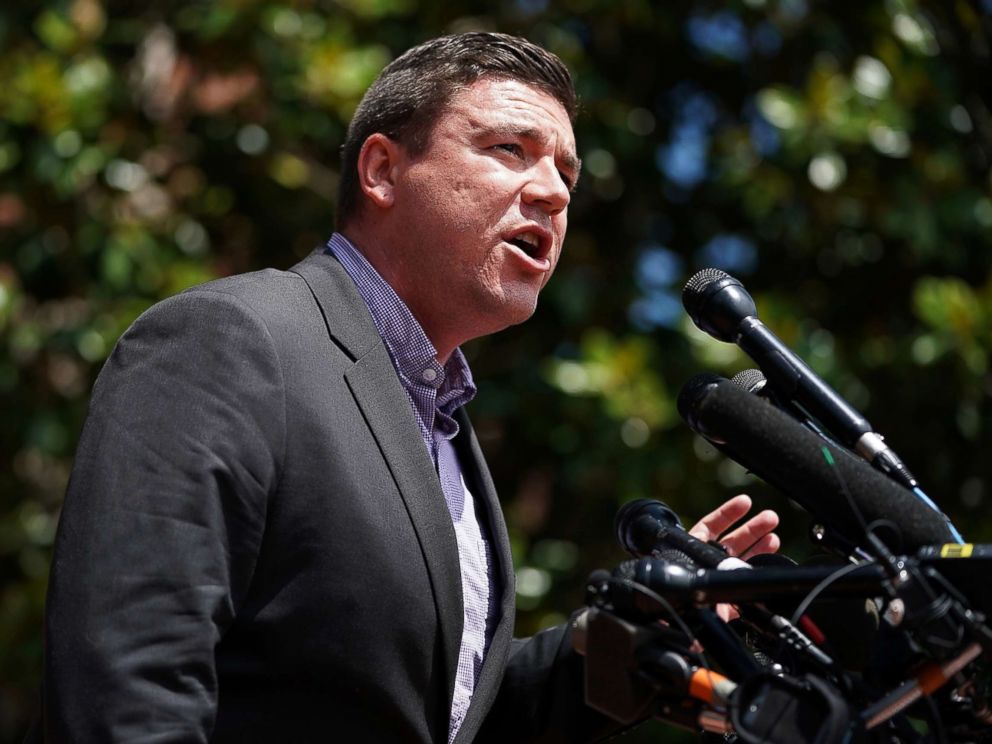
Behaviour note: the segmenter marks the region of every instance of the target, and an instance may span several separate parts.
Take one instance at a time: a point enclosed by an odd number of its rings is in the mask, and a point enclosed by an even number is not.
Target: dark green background
[[[576,74],[584,108],[576,129],[585,172],[571,209],[571,227],[560,267],[532,321],[467,348],[482,391],[471,409],[503,497],[519,571],[521,634],[557,621],[580,603],[583,576],[623,559],[611,535],[613,513],[632,497],[661,497],[691,521],[739,489],[781,512],[786,551],[798,559],[809,553],[806,516],[695,438],[679,420],[673,403],[684,380],[703,370],[728,375],[752,365],[736,350],[692,330],[679,307],[680,286],[695,269],[716,265],[740,277],[757,300],[761,318],[873,422],[972,541],[992,541],[986,485],[991,469],[992,240],[992,116],[989,111],[991,0],[663,2],[600,0],[418,3],[413,0],[316,0],[120,3],[46,1],[2,4],[0,30],[0,741],[16,741],[36,702],[46,575],[58,512],[92,381],[119,334],[148,304],[208,278],[269,265],[286,268],[331,233],[341,137],[357,99],[380,68],[408,46],[440,33],[480,28],[520,33],[561,55]],[[672,729],[655,723],[636,735],[643,741],[662,740]]]

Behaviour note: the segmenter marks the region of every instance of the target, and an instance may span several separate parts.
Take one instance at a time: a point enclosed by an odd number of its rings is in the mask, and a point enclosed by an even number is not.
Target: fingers
[[[725,531],[745,515],[751,507],[751,499],[747,495],[741,494],[729,500],[697,522],[689,531],[694,537],[704,541],[715,540]]]
[[[690,534],[703,541],[719,540],[731,556],[746,558],[759,554],[776,552],[780,548],[781,540],[773,531],[779,524],[779,518],[775,511],[769,510],[762,511],[725,535],[722,534],[745,516],[751,507],[751,498],[742,494],[732,498],[704,517],[689,530]]]
[[[781,540],[775,533],[770,533],[765,535],[761,538],[749,548],[744,551],[739,557],[745,560],[757,555],[777,552],[781,545]]]
[[[780,539],[773,531],[779,524],[779,516],[773,510],[764,510],[721,538],[720,536],[746,515],[752,504],[751,499],[746,495],[741,494],[729,500],[697,522],[689,531],[694,537],[704,541],[718,540],[726,549],[729,555],[746,559],[756,555],[777,552],[781,543]],[[717,613],[725,622],[740,616],[735,607],[728,604],[718,604],[716,608]]]
[[[736,606],[725,603],[719,603],[714,608],[718,616],[725,622],[729,622],[740,617],[740,613]]]
[[[779,521],[778,515],[773,510],[764,510],[750,519],[742,525],[721,538],[720,541],[731,556],[739,556],[757,546],[759,542],[770,536],[778,525]],[[758,552],[771,552],[766,550]],[[776,535],[775,540],[779,540]]]

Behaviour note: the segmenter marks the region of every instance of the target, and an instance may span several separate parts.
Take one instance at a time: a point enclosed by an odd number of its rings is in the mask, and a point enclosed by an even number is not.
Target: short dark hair
[[[384,68],[363,97],[350,123],[342,150],[340,178],[337,203],[337,223],[340,228],[358,212],[360,192],[357,175],[358,156],[366,139],[374,133],[381,133],[400,143],[414,154],[424,151],[434,125],[454,94],[483,78],[515,80],[542,90],[562,104],[570,119],[574,120],[578,108],[576,92],[568,69],[557,56],[524,39],[504,34],[485,32],[471,32],[435,38],[407,51]]]

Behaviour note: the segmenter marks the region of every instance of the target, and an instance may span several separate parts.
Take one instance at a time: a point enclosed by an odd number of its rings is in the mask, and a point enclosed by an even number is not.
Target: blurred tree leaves
[[[520,0],[431,4],[402,0],[234,0],[141,4],[113,0],[48,0],[6,4],[0,12],[0,620],[0,741],[17,740],[33,707],[40,670],[42,608],[51,541],[92,381],[120,333],[150,303],[215,276],[270,265],[286,267],[325,239],[332,228],[340,146],[348,118],[377,70],[404,49],[439,32],[485,28],[521,33],[561,55],[574,70],[585,107],[576,128],[586,173],[572,203],[568,250],[533,320],[468,348],[482,390],[471,410],[504,499],[518,568],[521,634],[559,620],[580,602],[583,576],[622,558],[610,534],[615,509],[629,497],[661,497],[691,521],[740,487],[783,512],[787,551],[804,555],[807,518],[688,432],[678,421],[673,402],[683,381],[702,370],[731,374],[751,365],[736,349],[696,332],[682,314],[678,297],[685,278],[703,265],[722,267],[746,281],[764,321],[869,417],[972,540],[992,540],[988,510],[992,288],[992,124],[987,83],[992,14],[988,0],[877,0],[856,4],[785,0],[674,3]]]

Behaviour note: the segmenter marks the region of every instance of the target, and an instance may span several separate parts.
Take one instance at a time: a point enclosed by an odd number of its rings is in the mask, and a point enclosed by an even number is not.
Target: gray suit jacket
[[[143,314],[122,337],[95,385],[57,536],[46,618],[45,734],[51,741],[344,741],[444,743],[463,620],[456,539],[439,482],[390,358],[353,283],[334,258],[319,250],[289,271],[268,270],[211,282],[164,301]],[[581,671],[563,627],[512,643],[514,589],[509,544],[495,489],[465,415],[456,444],[492,536],[503,610],[459,742],[595,739],[602,722],[579,704]]]

